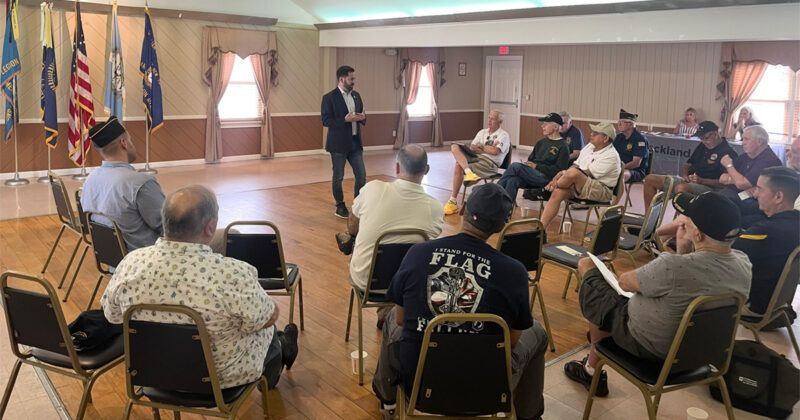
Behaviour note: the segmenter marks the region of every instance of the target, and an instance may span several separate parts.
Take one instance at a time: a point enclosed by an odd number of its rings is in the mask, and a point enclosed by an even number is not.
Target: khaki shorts
[[[612,195],[612,190],[598,180],[587,177],[586,181],[583,188],[579,193],[573,184],[572,188],[576,198],[583,200],[588,200],[600,202],[607,202],[611,201]]]
[[[498,167],[491,159],[484,155],[478,155],[476,160],[468,163],[469,168],[477,175],[482,178],[489,177],[498,173]]]

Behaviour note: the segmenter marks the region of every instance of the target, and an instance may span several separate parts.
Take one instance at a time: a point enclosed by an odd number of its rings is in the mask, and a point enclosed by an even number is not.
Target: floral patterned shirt
[[[138,249],[129,253],[118,266],[102,297],[102,304],[106,318],[112,323],[122,323],[124,312],[133,304],[178,304],[188,306],[202,314],[211,340],[211,347],[222,388],[227,388],[255,381],[262,373],[267,350],[272,339],[274,328],[263,328],[275,310],[274,303],[258,283],[256,269],[248,263],[214,253],[209,246],[195,243],[175,242],[159,238],[153,246]],[[180,314],[143,312],[134,318],[140,320],[170,323],[191,323],[188,318]]]

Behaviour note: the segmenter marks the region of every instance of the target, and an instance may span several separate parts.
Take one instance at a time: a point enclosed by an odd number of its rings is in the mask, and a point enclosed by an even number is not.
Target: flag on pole
[[[143,80],[143,102],[146,114],[146,118],[147,128],[151,134],[163,125],[163,109],[157,56],[149,9],[145,6],[145,28],[139,72]]]
[[[117,4],[115,0],[112,7],[112,31],[110,52],[106,68],[105,102],[104,109],[106,113],[116,116],[119,121],[123,122],[123,101],[125,94],[123,59],[117,16]]]
[[[80,11],[80,1],[75,1],[76,25],[73,40],[73,49],[71,65],[70,84],[69,117],[69,156],[77,166],[81,166],[84,158],[89,149],[90,143],[88,136],[83,141],[83,146],[79,145],[83,136],[95,123],[93,116],[94,112],[88,61]]]
[[[52,26],[52,3],[41,3],[42,19],[42,37],[43,54],[41,88],[41,100],[40,109],[44,126],[46,144],[51,148],[55,148],[57,144],[58,129],[57,120],[56,90],[58,83],[55,59]]]
[[[13,22],[16,15],[17,0],[12,0],[7,6],[8,10],[6,22],[5,35],[2,52],[2,66],[0,72],[0,82],[5,100],[5,117],[4,140],[8,141],[12,131],[14,122],[18,122],[18,116],[16,110],[16,92],[14,80],[20,71],[20,61],[16,41],[17,25]]]

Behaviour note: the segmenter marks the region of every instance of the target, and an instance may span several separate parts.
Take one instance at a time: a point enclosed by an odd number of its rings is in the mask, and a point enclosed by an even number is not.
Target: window
[[[790,143],[792,135],[797,134],[800,129],[798,118],[800,114],[800,84],[798,80],[800,74],[792,71],[790,67],[769,65],[754,92],[744,105],[752,108],[756,118],[768,132],[773,140]],[[738,116],[739,110],[737,109],[734,115],[735,120]]]
[[[412,104],[407,104],[407,111],[410,118],[418,118],[433,117],[433,100],[432,85],[428,73],[428,65],[422,66],[420,80],[415,100]]]
[[[263,107],[255,81],[253,68],[249,57],[245,59],[236,56],[230,80],[222,97],[218,106],[220,120],[225,121],[249,121],[256,120],[260,121]]]

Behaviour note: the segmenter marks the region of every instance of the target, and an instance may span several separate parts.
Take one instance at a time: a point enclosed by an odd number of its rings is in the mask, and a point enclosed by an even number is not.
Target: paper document
[[[605,279],[612,288],[619,294],[628,298],[632,297],[634,293],[625,291],[620,288],[618,279],[599,258],[591,253],[586,253],[591,259],[599,270]]]

